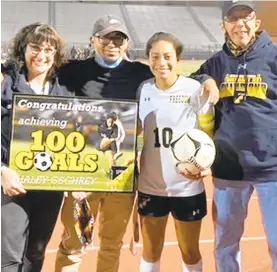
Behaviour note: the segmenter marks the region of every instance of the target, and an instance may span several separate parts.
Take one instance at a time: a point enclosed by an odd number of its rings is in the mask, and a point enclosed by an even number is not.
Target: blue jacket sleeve
[[[195,77],[199,76],[199,78],[206,78],[204,77],[209,78],[213,77],[212,69],[212,65],[213,59],[211,58],[209,59],[201,65],[199,69],[190,75],[190,77]]]
[[[211,68],[212,67],[211,65],[212,59],[208,59],[206,62],[201,65],[199,69],[191,74],[190,77],[191,78],[196,80],[202,84],[205,81],[210,78],[213,78]]]
[[[215,80],[217,84],[218,88],[220,86],[222,79],[222,62],[220,54],[216,54],[216,55],[207,60],[206,62],[202,64],[198,70],[196,72],[192,73],[190,77],[194,78],[202,84],[207,78],[211,78]],[[197,78],[198,76],[199,80]]]

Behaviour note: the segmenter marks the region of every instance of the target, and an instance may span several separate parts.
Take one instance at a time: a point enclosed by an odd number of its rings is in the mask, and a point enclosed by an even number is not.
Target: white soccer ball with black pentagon
[[[47,171],[51,166],[53,162],[51,155],[45,152],[41,152],[37,154],[36,154],[34,158],[34,165],[38,170],[43,171]]]
[[[175,160],[177,169],[181,171],[188,170],[191,174],[195,175],[199,174],[203,170],[210,168],[213,163],[215,158],[216,152],[215,146],[213,140],[204,132],[198,129],[191,129],[180,137],[175,141],[171,144],[171,148],[173,156]]]

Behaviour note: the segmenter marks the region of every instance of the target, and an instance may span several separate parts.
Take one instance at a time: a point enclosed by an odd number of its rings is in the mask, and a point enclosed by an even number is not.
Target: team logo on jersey
[[[267,92],[268,86],[263,80],[262,74],[253,75],[249,74],[247,75],[227,74],[225,77],[223,82],[220,87],[220,98],[233,97],[234,104],[239,104],[244,102],[248,97],[253,97],[262,100],[266,100],[267,96]],[[241,68],[245,69],[245,66],[241,65]]]
[[[182,104],[188,104],[190,101],[190,96],[182,95],[170,95],[169,99],[169,103],[172,103],[177,104],[175,103]]]

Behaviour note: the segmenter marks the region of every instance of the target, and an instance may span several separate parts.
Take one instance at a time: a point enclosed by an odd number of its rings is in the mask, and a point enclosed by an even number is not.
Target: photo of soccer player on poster
[[[79,191],[77,190],[98,191],[123,191],[131,192],[133,188],[133,174],[128,174],[134,168],[133,164],[129,165],[125,163],[135,159],[137,107],[137,102],[125,101],[94,100],[79,98],[63,98],[41,97],[25,95],[15,95],[14,102],[12,138],[10,162],[13,169],[19,171],[25,187],[29,189]],[[128,178],[123,180],[122,176],[127,174]]]

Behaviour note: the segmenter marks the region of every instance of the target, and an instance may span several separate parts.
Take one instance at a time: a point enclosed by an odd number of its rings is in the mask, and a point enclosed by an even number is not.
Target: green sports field
[[[98,154],[98,162],[97,160],[98,167],[97,171],[93,173],[75,172],[71,172],[70,175],[60,171],[54,172],[48,171],[42,172],[34,167],[27,171],[20,170],[15,166],[15,162],[11,159],[10,165],[20,176],[25,188],[29,189],[60,190],[64,191],[68,190],[77,191],[118,191],[131,192],[133,189],[133,163],[121,174],[115,180],[110,180],[108,175],[109,171],[108,160],[103,154],[102,152],[97,150],[91,146],[86,146],[85,152],[90,154]],[[12,154],[16,154],[21,151],[29,151],[29,143],[21,141],[13,141],[11,148]],[[132,159],[132,151],[122,150],[123,155],[117,160],[117,165],[126,165],[126,162]],[[54,156],[47,149],[46,152]],[[80,153],[82,159],[84,152]]]
[[[200,68],[201,64],[205,63],[204,62],[203,60],[181,60],[178,65],[178,72],[183,75],[187,76],[196,71]]]

